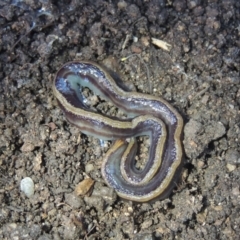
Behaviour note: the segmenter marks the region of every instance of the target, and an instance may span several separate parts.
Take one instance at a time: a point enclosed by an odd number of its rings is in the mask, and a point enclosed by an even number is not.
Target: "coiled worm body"
[[[106,182],[110,187],[114,188],[120,197],[137,202],[145,202],[157,198],[162,199],[167,197],[175,185],[174,183],[182,165],[182,151],[181,136],[183,125],[183,121],[180,115],[168,102],[161,98],[136,92],[129,92],[118,85],[107,71],[96,63],[85,61],[75,61],[63,65],[57,73],[53,83],[53,91],[58,101],[60,107],[63,111],[68,121],[78,127],[83,133],[103,139],[115,141],[105,156],[102,166],[102,174]],[[107,101],[111,102],[118,108],[124,111],[129,117],[125,120],[114,117],[108,116],[90,108],[85,102],[81,89],[86,87],[90,89],[93,93],[100,96]],[[136,144],[135,137],[145,135],[150,136],[149,159],[142,170],[135,169],[134,158],[136,151]],[[124,139],[130,138],[129,143]]]

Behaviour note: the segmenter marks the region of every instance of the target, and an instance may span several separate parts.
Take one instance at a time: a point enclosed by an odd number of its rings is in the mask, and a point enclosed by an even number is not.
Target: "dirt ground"
[[[1,0],[0,5],[0,201],[0,239],[140,239],[240,239],[240,151],[239,147],[240,133],[240,2],[236,0],[118,0],[78,0],[67,1],[35,0],[14,1]],[[139,204],[120,199],[113,190],[107,187],[102,178],[100,169],[102,158],[111,145],[80,133],[78,129],[67,122],[58,106],[51,89],[52,81],[58,69],[67,61],[78,60],[90,60],[101,63],[106,59],[127,85],[131,85],[136,91],[161,96],[175,106],[183,117],[185,121],[183,143],[185,153],[184,164],[180,179],[170,197],[162,201]],[[83,196],[76,196],[74,189],[87,176],[95,181],[92,192]],[[34,195],[29,198],[20,190],[20,181],[26,177],[30,177],[35,185]],[[171,45],[167,51],[155,45],[151,41],[152,36]]]

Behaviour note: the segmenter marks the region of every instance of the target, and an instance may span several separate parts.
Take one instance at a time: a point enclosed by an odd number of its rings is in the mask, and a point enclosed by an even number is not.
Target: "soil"
[[[64,1],[38,0],[12,1],[5,0],[0,2],[0,173],[0,239],[145,239],[240,239],[240,148],[240,88],[240,2],[236,0],[143,0],[98,0]],[[126,201],[118,197],[114,191],[106,186],[101,176],[101,161],[111,143],[98,140],[80,133],[78,129],[67,122],[58,106],[51,89],[52,81],[57,71],[64,63],[74,60],[91,60],[102,64],[107,60],[128,86],[137,91],[163,97],[179,110],[185,121],[183,142],[185,153],[184,165],[180,179],[172,194],[166,200],[140,204]],[[92,191],[82,196],[76,196],[75,187],[88,176],[95,182]],[[29,176],[35,184],[34,196],[28,197],[20,190],[20,181]],[[152,36],[171,45],[169,52],[151,43]]]

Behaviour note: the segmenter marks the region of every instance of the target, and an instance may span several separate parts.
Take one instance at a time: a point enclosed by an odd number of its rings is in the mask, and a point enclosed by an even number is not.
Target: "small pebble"
[[[33,144],[28,142],[25,142],[21,148],[21,151],[24,152],[32,152],[34,149],[35,148]]]
[[[150,42],[148,37],[143,36],[143,38],[142,36],[140,40],[144,47],[145,45],[145,47],[149,46]]]
[[[119,1],[117,5],[119,9],[125,9],[127,7],[127,3],[124,1]]]
[[[34,191],[34,184],[33,180],[29,177],[25,177],[25,178],[21,180],[20,188],[22,192],[24,192],[25,195],[30,198],[32,195],[33,197]]]
[[[88,173],[94,170],[94,165],[90,163],[86,164],[85,168],[85,172]]]
[[[142,49],[139,47],[135,45],[131,45],[131,49],[132,53],[137,53],[138,54],[142,52]]]
[[[229,172],[231,172],[235,170],[236,169],[236,165],[233,165],[228,163],[226,166]]]
[[[138,37],[134,36],[133,38],[133,42],[137,43],[138,41]]]

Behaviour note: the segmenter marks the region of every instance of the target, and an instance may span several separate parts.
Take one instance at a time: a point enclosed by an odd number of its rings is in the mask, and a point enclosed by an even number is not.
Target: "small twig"
[[[132,35],[133,34],[129,34],[129,32],[133,32],[129,30],[130,29],[138,22],[144,19],[146,17],[141,17],[139,18],[130,25],[130,26],[127,31],[126,37],[124,41],[121,49],[123,49],[121,50],[125,49],[126,46],[130,39]]]
[[[85,239],[83,240],[88,239],[88,235],[94,230],[95,227],[96,229],[96,225],[92,225],[94,226],[85,234],[84,238]]]
[[[22,36],[18,39],[20,40],[17,40],[13,46],[11,47],[10,51],[12,51],[19,42],[25,37],[37,26],[35,22],[33,22],[33,24],[31,28]]]
[[[98,226],[99,226],[99,225],[102,221],[107,213],[105,213],[99,220],[99,222],[93,225],[93,227],[85,234],[84,238],[85,239],[83,240],[88,239],[88,235]]]
[[[34,29],[39,25],[34,21],[33,20],[32,26],[24,35],[19,38],[11,48],[10,51],[12,51],[21,40],[25,37]],[[34,17],[35,20],[41,16],[44,15],[52,18],[54,17],[53,14],[47,11],[43,8],[39,9],[41,10],[38,10]],[[13,6],[14,5],[21,8],[25,9],[26,7],[23,8],[22,5],[18,5],[14,2]],[[51,24],[47,24],[45,27],[49,26]],[[31,16],[33,16],[32,14]]]
[[[122,50],[125,49],[126,46],[130,39],[131,35],[129,34],[127,34],[122,46]]]
[[[132,25],[128,28],[130,28],[136,24],[138,22],[144,19],[146,17],[141,17],[139,18],[132,23]]]
[[[198,92],[191,100],[191,102],[195,99],[202,95],[208,90],[210,86],[208,84],[204,89]]]

